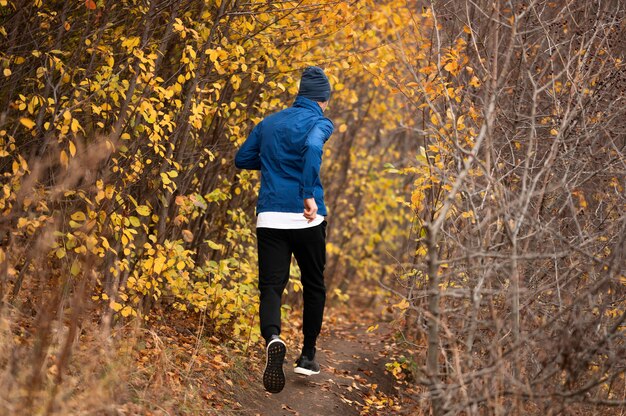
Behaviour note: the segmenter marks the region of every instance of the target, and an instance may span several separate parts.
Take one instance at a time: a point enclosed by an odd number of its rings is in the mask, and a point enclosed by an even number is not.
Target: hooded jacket
[[[304,199],[315,198],[319,214],[326,216],[327,210],[324,201],[324,192],[319,175],[322,159],[323,146],[335,129],[331,120],[323,116],[323,111],[317,102],[302,96],[298,96],[291,107],[268,116],[255,126],[237,153],[235,159],[235,165],[240,169],[261,170],[261,185],[257,205],[257,214],[270,211],[277,212],[300,213],[304,210]]]

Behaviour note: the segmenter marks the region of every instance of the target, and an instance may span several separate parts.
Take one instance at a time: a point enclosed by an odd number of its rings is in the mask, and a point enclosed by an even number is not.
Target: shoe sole
[[[301,375],[309,376],[319,374],[320,372],[321,371],[316,371],[310,370],[300,367],[295,367],[294,369],[294,373]]]
[[[283,341],[279,339],[274,339],[268,345],[266,351],[266,364],[263,376],[263,383],[266,390],[271,393],[278,393],[283,390],[285,383],[285,376],[283,368],[284,358],[286,354],[286,347]]]

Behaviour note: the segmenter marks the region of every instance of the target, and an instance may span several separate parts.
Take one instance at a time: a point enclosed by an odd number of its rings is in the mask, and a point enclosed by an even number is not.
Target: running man
[[[312,66],[305,69],[302,75],[298,94],[292,106],[269,116],[256,125],[236,155],[235,164],[240,169],[261,170],[261,184],[257,205],[257,235],[259,270],[260,312],[260,325],[261,333],[266,342],[266,365],[263,378],[264,388],[271,393],[279,393],[285,386],[283,363],[287,348],[281,337],[281,296],[288,282],[291,259],[293,253],[300,269],[303,288],[303,329],[304,341],[300,356],[296,362],[295,373],[307,376],[320,373],[320,368],[315,359],[316,341],[321,329],[326,295],[323,272],[325,267],[326,210],[323,188],[319,177],[324,144],[333,132],[333,123],[322,114],[329,102],[331,90],[329,81],[321,68]]]

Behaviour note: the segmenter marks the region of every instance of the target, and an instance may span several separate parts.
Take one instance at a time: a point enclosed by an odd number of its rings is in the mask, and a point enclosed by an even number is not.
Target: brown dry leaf
[[[295,410],[289,406],[285,404],[282,404],[281,407],[281,409],[285,410],[297,416],[299,415],[299,412]]]
[[[342,401],[348,404],[350,404],[355,403],[351,400],[346,398],[345,396],[341,395],[340,398]]]
[[[192,242],[193,240],[193,234],[191,231],[187,230],[184,230],[183,229],[182,234],[184,241],[188,242]]]
[[[354,379],[357,381],[362,384],[368,383],[367,382],[367,380],[365,378],[358,375],[356,375],[355,374]]]

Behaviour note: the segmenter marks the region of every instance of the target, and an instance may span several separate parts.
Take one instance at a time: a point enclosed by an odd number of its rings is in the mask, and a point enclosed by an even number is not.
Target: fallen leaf
[[[282,404],[281,407],[281,409],[285,410],[295,415],[299,415],[299,412],[298,412],[289,406],[285,404]]]

